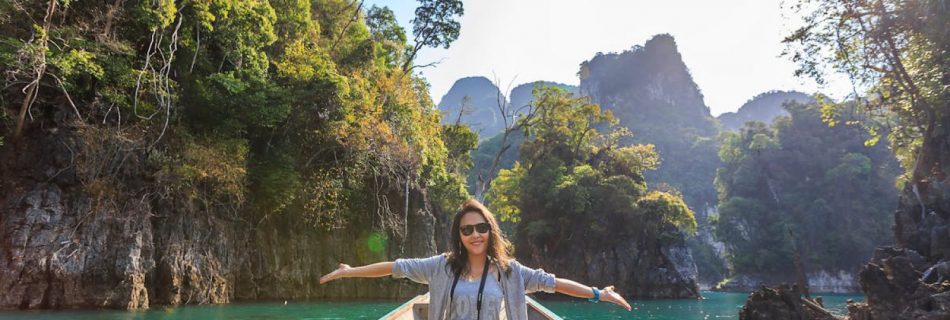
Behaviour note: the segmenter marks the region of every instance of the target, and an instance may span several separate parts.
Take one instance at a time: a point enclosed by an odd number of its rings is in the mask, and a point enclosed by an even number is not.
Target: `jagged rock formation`
[[[454,123],[458,121],[468,125],[471,129],[479,134],[482,140],[487,140],[501,133],[504,129],[504,123],[497,105],[502,103],[509,108],[515,108],[510,111],[529,105],[533,100],[532,92],[536,85],[549,86],[555,86],[575,94],[578,92],[578,87],[549,81],[538,81],[521,84],[513,88],[507,97],[500,90],[495,84],[485,77],[477,76],[458,79],[442,98],[438,104],[439,109],[443,116],[442,123]]]
[[[671,35],[663,34],[652,38],[643,45],[621,53],[599,54],[592,59],[581,64],[581,78],[580,91],[582,95],[588,95],[604,109],[612,110],[622,123],[638,134],[643,141],[657,140],[670,134],[670,138],[677,138],[716,135],[716,129],[708,107],[704,103],[702,94],[692,78],[678,51],[675,41]]]
[[[717,204],[716,192],[713,186],[715,172],[721,163],[717,155],[718,146],[715,139],[718,130],[700,91],[683,61],[672,35],[662,34],[653,37],[643,45],[621,53],[598,54],[590,60],[581,63],[579,94],[589,96],[604,109],[609,110],[633,133],[633,137],[623,142],[633,144],[654,144],[662,160],[660,167],[656,171],[646,172],[648,184],[679,190],[689,206],[696,214],[700,235],[708,235],[707,212]],[[723,270],[721,257],[717,257],[713,244],[697,240],[690,240],[691,251],[704,253],[701,263],[700,276],[708,283],[715,283],[724,276],[719,270]]]
[[[797,287],[790,287],[787,285],[783,285],[776,288],[768,288],[764,287],[751,293],[746,303],[739,313],[739,320],[780,319],[836,320],[837,318],[822,308],[821,305],[813,301],[802,299],[801,294]]]
[[[789,115],[782,106],[785,102],[793,101],[805,104],[814,102],[814,98],[807,94],[795,91],[771,91],[757,95],[744,104],[735,112],[727,112],[722,114],[717,117],[721,126],[721,130],[736,131],[740,129],[746,122],[755,121],[767,123],[771,123],[776,116]]]
[[[866,297],[866,302],[849,308],[849,313],[855,320],[859,314],[871,319],[950,319],[950,262],[931,263],[914,250],[890,247],[878,248],[871,262],[860,272],[860,282]]]
[[[877,248],[872,259],[859,274],[859,281],[866,298],[866,304],[849,309],[850,316],[854,319],[938,319],[950,319],[950,174],[950,162],[945,161],[950,153],[950,135],[947,131],[950,117],[945,114],[935,122],[933,132],[924,133],[933,135],[924,139],[923,151],[917,154],[918,164],[933,165],[933,170],[919,183],[908,182],[900,195],[898,209],[895,213],[893,230],[896,246]]]
[[[619,288],[629,298],[700,298],[700,293],[697,281],[698,275],[695,262],[684,242],[669,244],[661,244],[660,239],[641,237],[597,248],[583,245],[574,245],[568,250],[544,256],[548,249],[542,244],[522,248],[518,253],[518,258],[528,265],[537,266],[557,274],[569,275],[571,279],[590,284],[602,286],[610,284]],[[603,283],[607,279],[611,283]]]
[[[937,162],[936,171],[915,188],[910,182],[902,191],[894,218],[895,224],[893,228],[896,245],[877,248],[870,262],[858,273],[858,280],[866,299],[864,303],[848,304],[848,319],[877,320],[904,319],[950,319],[950,186],[950,181],[945,173],[950,171],[945,162]],[[924,156],[945,159],[950,153],[946,130],[934,130],[935,139],[927,139],[931,144]]]
[[[415,189],[411,191],[405,234],[367,232],[368,227],[319,233],[288,216],[278,216],[265,221],[244,221],[227,203],[205,204],[171,190],[150,164],[145,149],[104,129],[79,133],[58,129],[48,122],[45,132],[29,134],[23,143],[5,145],[0,156],[0,205],[0,309],[71,308],[103,308],[138,309],[152,306],[197,303],[224,303],[241,300],[260,300],[325,298],[405,298],[425,291],[424,287],[401,280],[379,279],[343,281],[320,286],[317,278],[335,268],[338,260],[358,265],[398,257],[421,257],[435,254],[445,241],[434,234],[447,234],[435,216],[446,216],[430,207],[425,190]],[[108,156],[98,153],[88,138],[109,140]],[[387,195],[392,203],[402,203],[404,194],[396,189]],[[374,249],[370,242],[384,240],[386,245]]]

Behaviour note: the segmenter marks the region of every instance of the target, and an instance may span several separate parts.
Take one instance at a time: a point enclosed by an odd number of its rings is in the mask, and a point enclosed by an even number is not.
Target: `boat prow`
[[[380,318],[380,320],[428,320],[429,292],[415,297]],[[528,320],[562,320],[562,318],[543,306],[535,300],[530,297],[526,296],[528,316]],[[507,319],[504,315],[501,319]]]

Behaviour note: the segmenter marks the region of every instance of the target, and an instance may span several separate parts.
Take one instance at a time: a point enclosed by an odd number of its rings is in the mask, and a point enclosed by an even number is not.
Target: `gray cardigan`
[[[450,292],[454,276],[448,264],[446,255],[443,254],[427,258],[415,259],[396,259],[391,273],[394,278],[407,278],[417,283],[428,284],[430,293],[428,319],[445,319],[446,315],[450,314]],[[510,272],[501,272],[501,279],[500,283],[505,299],[507,318],[511,320],[527,320],[527,309],[525,294],[541,291],[555,293],[555,276],[540,269],[532,269],[524,266],[513,259],[509,265]],[[502,270],[496,265],[496,270]]]

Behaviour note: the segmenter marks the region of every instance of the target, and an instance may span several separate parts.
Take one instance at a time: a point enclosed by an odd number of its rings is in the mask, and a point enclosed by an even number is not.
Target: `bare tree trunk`
[[[112,38],[111,35],[112,31],[113,21],[117,13],[121,8],[124,0],[116,0],[108,9],[106,13],[106,22],[104,28],[103,27],[102,39],[108,39]]]
[[[42,50],[42,55],[39,65],[34,67],[36,75],[35,79],[24,88],[26,94],[22,103],[12,141],[16,142],[21,138],[27,112],[31,105],[35,100],[40,83],[45,73],[46,63],[45,50]],[[50,20],[56,8],[56,0],[50,0],[48,6],[46,14],[44,18],[43,33],[39,40],[39,46],[46,49],[50,25]]]
[[[33,100],[36,90],[38,86],[38,81],[36,82],[32,82],[25,88],[27,92],[22,102],[19,114],[17,123],[12,140],[15,144],[21,137],[27,111],[29,108],[29,106]]]

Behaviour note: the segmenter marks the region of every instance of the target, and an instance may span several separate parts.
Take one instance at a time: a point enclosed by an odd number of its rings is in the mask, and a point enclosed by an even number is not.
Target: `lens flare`
[[[377,232],[373,232],[375,233],[370,234],[367,240],[367,246],[370,251],[374,253],[379,253],[385,250],[387,241],[386,236]]]

